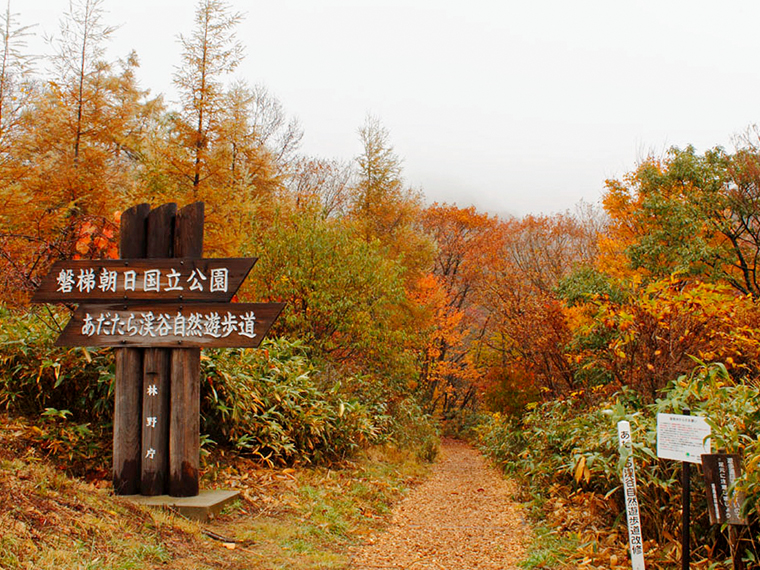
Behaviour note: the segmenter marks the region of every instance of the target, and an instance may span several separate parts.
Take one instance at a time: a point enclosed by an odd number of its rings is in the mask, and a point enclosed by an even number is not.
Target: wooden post
[[[200,348],[179,348],[171,350],[171,401],[169,447],[169,495],[176,497],[194,496],[199,494],[200,410]],[[182,208],[175,217],[174,257],[201,258],[203,250],[204,203],[198,202]]]
[[[142,435],[142,445],[141,494],[149,496],[165,494],[168,471],[169,440],[170,364],[170,350],[165,348],[146,348],[144,355],[142,393],[143,398],[141,423]],[[151,211],[147,220],[147,258],[167,258],[172,256],[173,246],[173,229],[177,208],[176,204],[167,203]]]
[[[257,259],[253,258],[203,260],[204,204],[199,202],[177,211],[177,204],[165,204],[152,211],[147,203],[136,206],[122,214],[119,260],[70,260],[57,262],[36,291],[33,302],[74,302],[80,304],[56,342],[60,346],[111,346],[116,348],[113,477],[115,494],[157,495],[166,493],[179,498],[199,495],[200,411],[200,347],[235,346],[256,348],[282,310],[283,303],[229,303]],[[93,278],[100,279],[96,288]]]
[[[126,495],[139,493],[141,464],[140,428],[143,351],[139,349],[117,349],[114,385],[115,398],[114,411],[113,486],[116,494]],[[140,204],[124,212],[121,219],[120,248],[120,258],[139,258],[146,256],[146,227],[150,206],[146,204]]]

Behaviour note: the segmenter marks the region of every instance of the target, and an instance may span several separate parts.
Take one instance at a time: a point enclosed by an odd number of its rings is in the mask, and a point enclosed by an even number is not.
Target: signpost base
[[[175,511],[184,516],[195,521],[206,522],[211,518],[218,515],[225,506],[231,503],[239,497],[240,493],[236,491],[212,490],[206,490],[193,497],[173,497],[166,495],[151,496],[139,495],[129,495],[120,497],[134,503],[146,506],[169,509]]]

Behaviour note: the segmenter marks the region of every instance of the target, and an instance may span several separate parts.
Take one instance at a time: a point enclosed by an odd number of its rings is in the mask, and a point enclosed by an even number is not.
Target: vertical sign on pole
[[[620,421],[617,425],[621,453],[629,453],[622,472],[622,477],[628,528],[630,557],[631,555],[632,570],[645,570],[645,566],[643,554],[643,541],[641,532],[640,513],[636,490],[636,482],[634,465],[633,461],[630,425],[628,421]]]
[[[141,494],[147,496],[163,495],[166,491],[169,455],[169,406],[170,394],[169,383],[170,361],[170,348],[146,348],[144,354],[142,386],[142,407]],[[174,234],[174,222],[178,207],[173,203],[167,203],[151,211],[147,221],[147,258],[170,258],[174,256],[173,240]]]
[[[701,456],[710,453],[710,441],[711,429],[705,418],[697,416],[691,416],[690,410],[684,408],[683,415],[658,413],[657,418],[657,456],[661,458],[682,461],[682,570],[688,570],[690,563],[690,463],[702,464]]]
[[[734,570],[745,570],[742,554],[738,550],[739,544],[738,535],[735,525],[748,525],[749,521],[746,516],[742,514],[742,506],[746,499],[746,494],[742,489],[734,488],[735,482],[741,475],[741,455],[737,454],[716,453],[702,455],[702,467],[706,488],[709,515],[711,524],[728,524],[729,544]]]
[[[706,488],[708,503],[708,508],[711,524],[748,525],[747,517],[742,514],[741,507],[746,499],[746,493],[740,489],[733,489],[732,495],[728,492],[742,474],[741,455],[737,454],[716,453],[702,455],[702,467]]]

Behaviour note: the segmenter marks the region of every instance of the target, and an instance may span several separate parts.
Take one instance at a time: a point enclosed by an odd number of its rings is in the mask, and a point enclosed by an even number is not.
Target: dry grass
[[[96,480],[89,482],[71,478],[29,446],[29,424],[0,415],[0,503],[0,570],[33,569],[137,569],[170,568],[179,570],[226,569],[289,569],[346,568],[351,547],[383,525],[391,506],[409,485],[423,478],[426,469],[406,455],[380,449],[360,461],[327,468],[271,470],[246,459],[217,457],[208,467],[202,486],[209,488],[239,489],[243,499],[204,526],[165,512],[144,509],[112,495],[108,481]]]

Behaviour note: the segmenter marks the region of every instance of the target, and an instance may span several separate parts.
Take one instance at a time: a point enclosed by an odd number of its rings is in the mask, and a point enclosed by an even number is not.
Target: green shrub
[[[56,328],[60,322],[65,322],[67,315],[63,310],[49,313],[43,318],[32,312],[16,312],[0,306],[0,409],[33,417],[39,416],[48,408],[70,411],[71,421],[109,423],[112,416],[114,367],[110,350],[53,346],[59,332]]]
[[[216,442],[227,442],[235,448],[270,463],[313,462],[343,458],[364,446],[388,441],[392,436],[393,420],[388,416],[385,404],[354,398],[343,392],[339,382],[328,388],[320,387],[314,379],[317,371],[304,344],[283,339],[265,340],[257,351],[237,349],[206,351],[203,362],[203,428]]]
[[[259,350],[237,349],[204,350],[202,354],[201,403],[203,441],[205,446],[216,444],[252,455],[268,463],[320,462],[343,458],[368,444],[391,443],[417,449],[422,456],[431,460],[437,451],[438,439],[432,420],[423,414],[413,400],[390,393],[377,378],[356,376],[329,379],[315,364],[304,343],[282,339],[266,339]],[[0,307],[0,408],[35,420],[34,441],[41,449],[67,463],[72,471],[84,470],[88,461],[98,463],[97,468],[110,461],[110,435],[112,422],[114,369],[112,352],[108,349],[67,348],[53,346],[59,331],[45,323],[65,320],[64,310],[46,315],[45,319],[32,312],[16,312]]]
[[[757,556],[751,539],[758,536],[758,506],[760,502],[760,446],[756,429],[760,422],[760,391],[753,382],[732,380],[723,364],[698,364],[692,373],[672,381],[655,404],[643,404],[636,391],[625,390],[615,395],[612,400],[594,406],[577,396],[533,406],[522,418],[505,418],[496,414],[489,416],[479,428],[479,444],[493,460],[525,481],[533,492],[545,497],[560,488],[612,498],[605,517],[611,529],[617,525],[625,525],[623,496],[620,484],[621,469],[626,458],[619,453],[616,424],[621,420],[630,421],[643,535],[661,545],[673,544],[680,531],[681,487],[681,466],[679,462],[658,459],[656,453],[656,418],[658,413],[680,413],[688,407],[693,415],[705,416],[712,427],[712,449],[743,454],[745,472],[736,484],[748,495],[743,508],[750,518],[751,526],[744,530],[742,544],[747,557]],[[695,468],[692,483],[692,535],[695,546],[695,556],[728,556],[727,543],[720,527],[709,525],[703,479]],[[624,528],[620,528],[620,536],[625,536]]]

